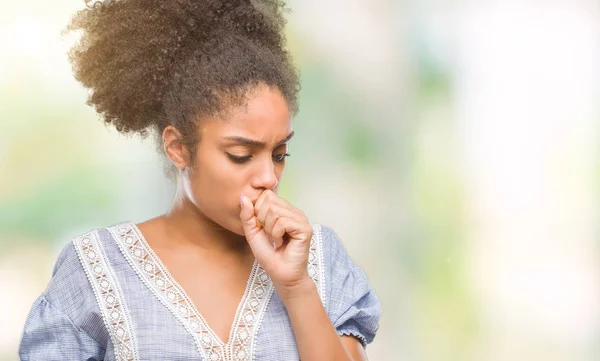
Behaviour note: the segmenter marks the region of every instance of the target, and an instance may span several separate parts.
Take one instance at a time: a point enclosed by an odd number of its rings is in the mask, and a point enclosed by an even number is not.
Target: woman
[[[233,1],[199,0],[124,0],[99,3],[76,14],[67,30],[82,31],[82,38],[70,53],[76,78],[91,91],[88,103],[122,133],[156,134],[178,186],[172,207],[166,214],[139,224],[125,222],[78,236],[61,252],[48,287],[34,304],[26,323],[19,352],[21,360],[299,360],[366,360],[364,348],[375,336],[381,311],[380,303],[364,273],[350,258],[333,230],[319,225],[311,226],[302,212],[277,195],[293,130],[292,118],[297,109],[298,75],[284,46],[284,4],[277,0]]]

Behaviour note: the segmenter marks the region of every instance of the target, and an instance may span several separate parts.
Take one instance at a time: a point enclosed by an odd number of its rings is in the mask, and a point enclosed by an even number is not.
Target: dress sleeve
[[[24,361],[77,360],[98,361],[103,359],[104,352],[103,348],[86,333],[76,327],[68,317],[50,304],[43,294],[35,302],[27,318],[19,349],[19,360]]]
[[[339,335],[351,335],[357,337],[364,347],[373,340],[378,329],[382,310],[381,303],[367,277],[365,273],[349,256],[340,239],[334,231],[327,227],[321,226],[322,238],[324,243],[325,257],[327,264],[328,280],[328,312],[334,326]]]

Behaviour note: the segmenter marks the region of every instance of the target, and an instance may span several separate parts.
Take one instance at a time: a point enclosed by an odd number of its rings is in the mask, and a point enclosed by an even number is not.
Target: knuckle
[[[275,209],[273,207],[269,207],[266,212],[266,218],[275,218],[277,217],[277,213]]]
[[[258,214],[261,208],[260,200],[258,201],[254,204],[254,210],[255,214]]]

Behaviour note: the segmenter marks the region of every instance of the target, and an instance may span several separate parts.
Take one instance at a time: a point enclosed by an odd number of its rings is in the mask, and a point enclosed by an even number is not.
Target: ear
[[[184,169],[190,165],[190,156],[189,151],[183,142],[183,137],[181,133],[174,127],[169,125],[164,130],[162,134],[163,145],[165,153],[175,166],[179,169]]]

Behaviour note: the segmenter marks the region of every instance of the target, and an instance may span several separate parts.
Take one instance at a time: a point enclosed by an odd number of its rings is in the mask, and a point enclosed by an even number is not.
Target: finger
[[[280,216],[276,210],[276,206],[272,206],[270,207],[269,207],[261,222],[263,225],[265,232],[270,235],[271,234],[272,228]],[[260,215],[256,217],[260,220]]]
[[[281,243],[277,238],[279,237],[277,235],[272,234],[273,227],[281,217],[282,216],[277,213],[279,212],[276,212],[274,207],[270,207],[265,219],[264,224],[264,228],[265,232],[269,235],[274,246],[276,249],[276,244]]]
[[[259,212],[266,200],[274,194],[272,191],[268,190],[264,190],[258,198],[254,204],[255,214],[258,214]]]
[[[287,241],[294,241],[303,243],[307,241],[306,237],[299,237],[302,235],[309,234],[306,232],[310,232],[306,227],[305,223],[302,222],[295,218],[281,217],[273,227],[272,233],[272,237],[276,240],[276,248],[280,247]],[[310,241],[310,235],[307,240]]]
[[[255,213],[259,221],[264,225],[266,221],[267,215],[270,212],[274,211],[281,216],[287,216],[291,217],[298,216],[303,216],[302,212],[289,205],[285,200],[273,194],[273,195],[257,200],[255,207]]]
[[[278,204],[270,203],[268,204],[264,203],[257,217],[260,223],[263,224],[265,231],[270,235],[273,226],[276,222],[278,218],[283,217],[287,217],[295,219],[303,219],[297,214],[289,209],[282,207]]]
[[[283,245],[284,241],[284,236],[286,233],[286,228],[288,222],[289,222],[287,218],[285,217],[280,217],[277,221],[273,226],[271,233],[271,237],[273,238],[275,245],[274,244],[275,249],[277,249]]]
[[[254,205],[256,215],[259,216],[260,212],[265,208],[272,204],[276,204],[282,209],[287,209],[291,212],[298,212],[298,214],[303,214],[301,211],[291,205],[291,204],[271,190],[264,190],[256,201]],[[263,218],[264,220],[264,213]]]
[[[254,213],[254,209],[251,200],[246,196],[243,193],[240,197],[240,206],[241,204],[240,218],[244,232],[248,240],[249,240],[261,231],[261,229],[257,223],[256,217]]]
[[[264,201],[259,209],[255,206],[254,211],[255,214],[258,221],[264,226],[266,222],[267,214],[272,208],[272,204],[268,203],[268,201]]]
[[[260,260],[268,259],[273,254],[274,250],[268,235],[266,233],[262,228],[257,226],[256,219],[252,203],[249,198],[242,194],[240,198],[241,207],[240,216],[241,221],[245,236],[256,258]]]

